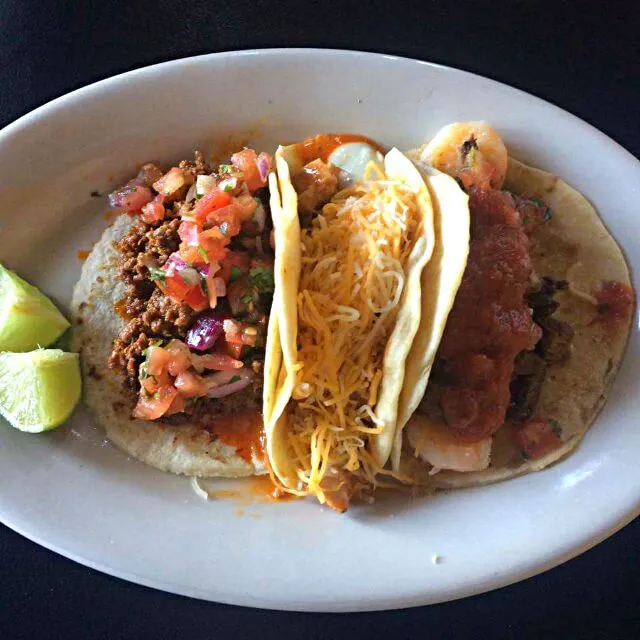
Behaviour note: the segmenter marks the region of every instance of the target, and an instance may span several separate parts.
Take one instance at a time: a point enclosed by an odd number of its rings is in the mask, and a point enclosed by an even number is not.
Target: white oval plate
[[[187,480],[146,468],[105,443],[82,408],[61,430],[36,437],[0,427],[0,517],[4,523],[36,542],[87,565],[134,582],[185,595],[227,603],[292,610],[339,611],[372,610],[434,603],[486,591],[533,575],[579,554],[629,522],[640,511],[640,432],[636,424],[640,409],[639,334],[634,326],[628,353],[604,411],[580,448],[568,460],[548,470],[494,486],[438,495],[432,499],[392,500],[339,515],[310,502],[249,505],[239,518],[237,503],[227,500],[204,502],[193,494]],[[367,53],[311,50],[268,50],[211,55],[158,65],[109,79],[63,97],[23,117],[0,133],[0,259],[66,306],[81,266],[76,254],[100,237],[106,203],[90,198],[91,190],[103,191],[129,177],[138,162],[175,160],[252,131],[251,142],[263,150],[322,131],[362,132],[386,144],[409,148],[427,139],[443,124],[463,119],[488,119],[500,130],[515,156],[557,173],[588,196],[624,248],[633,267],[640,265],[640,229],[636,215],[640,191],[640,165],[630,154],[591,126],[537,98],[481,77],[426,63]]]

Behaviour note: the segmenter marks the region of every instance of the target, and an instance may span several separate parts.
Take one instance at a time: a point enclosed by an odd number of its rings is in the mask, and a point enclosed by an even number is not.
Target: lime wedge
[[[35,350],[28,353],[0,353],[0,413],[14,427],[22,431],[36,433],[53,429],[63,423],[69,416],[79,400],[81,391],[81,380],[78,354],[64,352],[58,349]]]
[[[10,270],[0,265],[0,351],[26,352],[41,347],[47,347],[53,342],[69,327],[69,323],[52,302],[35,287],[25,281]]]

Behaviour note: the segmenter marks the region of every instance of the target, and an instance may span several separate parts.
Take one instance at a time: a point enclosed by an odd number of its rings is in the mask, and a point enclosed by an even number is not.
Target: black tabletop
[[[1,0],[0,5],[0,127],[42,103],[96,80],[152,63],[213,51],[274,46],[317,46],[381,51],[438,62],[489,76],[549,100],[588,121],[640,157],[639,101],[640,97],[639,41],[640,13],[634,3],[505,1],[501,2],[405,2],[395,1],[342,2],[279,0],[211,0],[199,3],[180,0],[128,1]],[[0,525],[0,635],[3,639],[34,638],[243,638],[421,637],[444,638],[640,638],[638,549],[640,545],[640,518],[610,539],[565,565],[513,586],[460,601],[405,611],[341,615],[268,612],[196,601],[144,588],[97,573],[49,552]]]

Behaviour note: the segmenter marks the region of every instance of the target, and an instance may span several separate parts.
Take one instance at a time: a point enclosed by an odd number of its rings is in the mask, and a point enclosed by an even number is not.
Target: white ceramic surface
[[[490,487],[438,495],[435,499],[389,500],[372,507],[355,507],[342,517],[311,502],[245,505],[242,517],[234,500],[205,502],[194,495],[187,480],[164,474],[132,461],[104,441],[84,410],[78,410],[68,426],[42,436],[25,435],[0,424],[0,517],[4,523],[40,544],[101,571],[164,590],[227,603],[296,610],[369,610],[427,604],[481,592],[536,574],[582,552],[630,521],[640,510],[639,349],[638,329],[634,327],[626,359],[604,411],[580,448],[566,461],[546,471]],[[409,148],[426,139],[445,123],[462,119],[488,119],[501,131],[514,155],[560,175],[591,198],[637,271],[640,260],[640,227],[636,222],[640,192],[640,163],[622,148],[589,125],[543,101],[490,80],[439,66],[387,56],[338,51],[272,50],[211,55],[154,66],[110,79],[69,94],[23,117],[0,133],[0,260],[19,271],[65,307],[81,265],[75,254],[100,236],[106,202],[90,198],[91,190],[103,190],[129,177],[137,163],[150,160],[175,161],[198,147],[206,150],[250,134],[252,143],[263,149],[325,130],[362,132],[386,144]]]

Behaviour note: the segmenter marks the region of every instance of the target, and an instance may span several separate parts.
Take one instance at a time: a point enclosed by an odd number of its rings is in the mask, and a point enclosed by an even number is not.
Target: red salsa
[[[511,431],[514,441],[525,457],[535,459],[546,455],[556,450],[562,445],[562,441],[559,436],[557,427],[553,421],[539,419],[535,419],[520,425],[514,425]]]
[[[363,142],[370,145],[380,152],[385,152],[378,143],[363,135],[346,133],[348,134],[320,134],[296,144],[298,153],[301,159],[305,164],[317,159],[327,162],[330,155],[336,148],[344,144],[354,142]]]
[[[631,314],[634,301],[634,292],[628,285],[614,281],[607,281],[595,295],[598,305],[599,321],[603,323],[609,330],[616,330],[619,326],[627,321]]]
[[[479,439],[490,436],[503,425],[510,398],[510,384],[516,356],[522,351],[532,349],[540,338],[541,330],[533,321],[525,299],[532,270],[528,249],[528,239],[511,195],[486,187],[479,187],[470,192],[471,236],[469,256],[464,276],[449,317],[438,355],[444,382],[441,406],[447,423],[465,439]]]

